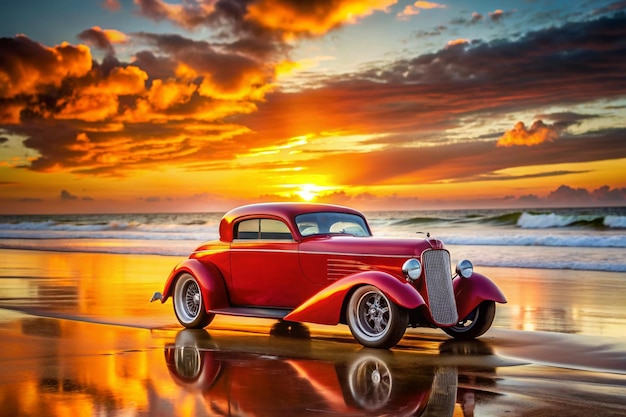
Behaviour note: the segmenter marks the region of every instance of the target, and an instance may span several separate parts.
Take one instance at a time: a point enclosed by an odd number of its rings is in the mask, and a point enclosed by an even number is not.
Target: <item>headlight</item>
[[[456,269],[456,273],[460,276],[464,278],[470,278],[473,273],[473,264],[468,260],[460,260],[457,264]]]
[[[422,268],[421,264],[416,258],[411,258],[404,262],[402,267],[402,271],[407,281],[412,282],[416,280],[420,277]]]

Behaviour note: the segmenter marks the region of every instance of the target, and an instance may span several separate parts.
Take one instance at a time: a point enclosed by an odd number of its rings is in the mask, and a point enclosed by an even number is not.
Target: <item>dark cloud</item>
[[[473,12],[471,16],[471,18],[470,23],[474,24],[482,20],[483,19],[483,15],[479,13],[475,12]]]
[[[66,190],[62,190],[60,193],[60,199],[63,201],[75,201],[79,200],[89,202],[95,201],[92,197],[86,196],[81,197],[73,194],[70,192]]]
[[[608,13],[612,13],[618,11],[626,10],[626,0],[620,0],[609,4],[609,5],[600,8],[594,11],[594,14],[599,15],[605,14]]]
[[[563,185],[551,192],[546,198],[549,202],[573,204],[571,203],[587,204],[591,202],[600,203],[609,203],[622,202],[626,201],[626,188],[618,188],[612,189],[608,186],[601,187],[591,192],[584,188],[573,188],[567,185]]]
[[[509,181],[523,179],[558,177],[573,174],[586,174],[591,171],[570,171],[561,170],[559,171],[549,171],[532,174],[518,175],[506,175],[491,173],[484,174],[473,177],[469,177],[458,179],[452,182],[462,182],[485,181]]]
[[[230,91],[237,90],[244,85],[254,85],[263,86],[272,81],[274,71],[268,71],[264,63],[243,55],[235,53],[221,52],[212,47],[209,43],[202,41],[194,41],[178,35],[162,35],[139,33],[135,35],[154,44],[158,50],[168,55],[176,62],[185,64],[198,75],[210,80],[216,90],[223,91]]]
[[[140,200],[142,200],[148,203],[160,203],[166,201],[170,202],[175,200],[171,197],[164,197],[156,196],[152,196],[150,197],[140,198]]]
[[[513,14],[513,11],[503,12],[505,11],[499,9],[487,13],[487,18],[485,18],[485,15],[481,13],[475,11],[471,13],[471,16],[467,17],[460,17],[452,20],[450,24],[455,25],[468,26],[477,24],[481,22],[489,22],[500,23],[504,18],[509,16]]]
[[[31,203],[39,203],[44,201],[44,199],[40,198],[30,198],[26,197],[28,198],[22,198],[14,200],[18,202]]]
[[[29,148],[39,151],[40,156],[31,163],[30,168],[37,171],[52,171],[61,164],[67,167],[71,167],[76,166],[71,161],[77,158],[80,158],[81,152],[72,149],[72,145],[75,141],[77,133],[76,129],[58,124],[52,124],[44,122],[33,121],[24,125],[18,129],[14,129],[14,132],[27,136],[24,145]]]
[[[443,200],[429,199],[422,199],[415,197],[401,197],[397,195],[391,195],[384,199],[369,193],[364,193],[353,195],[340,191],[322,195],[317,200],[321,202],[343,205],[367,207],[371,210],[386,210],[390,207],[412,209],[416,207],[441,209],[442,207],[449,208],[455,208],[459,206],[468,207],[499,207],[503,206],[516,207],[552,207],[559,206],[570,207],[578,205],[583,206],[601,205],[614,206],[626,203],[626,188],[611,188],[606,185],[594,190],[590,190],[583,188],[573,188],[567,185],[562,185],[543,197],[533,194],[528,194],[517,197],[509,195],[499,198],[474,199],[470,201],[450,199]]]
[[[441,35],[447,30],[446,26],[441,25],[429,31],[421,30],[417,31],[415,35],[416,38],[424,38],[435,37]]]
[[[580,125],[583,121],[599,117],[598,115],[588,114],[583,114],[572,112],[558,112],[554,113],[541,114],[536,116],[537,119],[545,119],[553,121],[554,128],[558,131],[562,131],[572,126]]]
[[[594,201],[606,203],[610,203],[619,202],[626,203],[626,188],[618,188],[612,189],[608,186],[605,185],[593,191],[591,195]]]
[[[105,32],[99,28],[95,27],[94,28],[88,29],[81,32],[77,35],[78,39],[79,39],[104,51],[110,54],[114,54],[113,44]]]
[[[71,201],[78,200],[79,197],[75,195],[72,194],[66,190],[62,190],[60,193],[60,199],[64,201]]]
[[[145,50],[137,53],[134,58],[133,64],[145,71],[149,76],[149,80],[158,79],[167,79],[175,76],[176,65],[177,67],[176,61],[167,56],[160,56],[152,51]]]

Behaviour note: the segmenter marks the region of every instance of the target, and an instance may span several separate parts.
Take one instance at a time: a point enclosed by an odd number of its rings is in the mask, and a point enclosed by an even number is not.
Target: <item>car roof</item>
[[[264,216],[281,218],[286,220],[291,224],[296,216],[300,214],[330,211],[335,212],[355,214],[364,218],[363,214],[357,210],[342,206],[336,205],[316,203],[286,202],[273,202],[271,203],[259,203],[241,206],[228,211],[223,217],[220,224],[220,240],[225,241],[232,241],[233,235],[232,224],[237,218],[252,216]]]

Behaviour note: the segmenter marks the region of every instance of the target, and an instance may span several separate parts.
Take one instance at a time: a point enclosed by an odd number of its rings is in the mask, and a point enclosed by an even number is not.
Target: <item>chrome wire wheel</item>
[[[385,362],[373,355],[366,355],[359,358],[351,365],[348,373],[350,393],[355,401],[363,408],[369,411],[374,411],[386,405],[392,393],[393,383],[392,375],[388,367]]]
[[[176,370],[179,375],[187,379],[195,379],[200,373],[202,369],[202,364],[199,351],[194,347],[176,347],[175,352],[175,360]]]
[[[357,341],[367,347],[384,348],[390,348],[398,342],[404,334],[408,321],[408,314],[406,310],[399,307],[377,288],[369,284],[356,289],[350,299],[347,309],[347,321],[353,335]]]
[[[387,331],[390,319],[390,310],[388,301],[382,294],[376,291],[369,291],[362,295],[355,306],[356,310],[354,312],[360,330],[369,337],[375,338],[383,335]]]
[[[174,292],[174,308],[177,318],[182,325],[187,328],[202,328],[209,324],[215,315],[205,313],[202,297],[199,284],[191,274],[187,273],[183,273],[177,280]]]

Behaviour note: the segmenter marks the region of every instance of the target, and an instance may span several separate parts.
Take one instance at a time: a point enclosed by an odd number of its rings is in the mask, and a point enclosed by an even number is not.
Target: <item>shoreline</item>
[[[476,266],[476,270],[492,279],[507,297],[508,303],[498,304],[494,327],[515,330],[545,331],[559,333],[624,338],[623,330],[626,326],[626,312],[622,307],[626,302],[626,274],[619,272],[497,267]],[[46,289],[56,284],[50,276],[51,268],[55,268],[53,276],[64,272],[57,270],[56,265],[65,265],[66,270],[71,272],[72,293],[89,291],[104,294],[113,294],[108,284],[124,287],[128,298],[136,305],[142,305],[156,291],[161,291],[167,277],[172,269],[187,256],[152,254],[120,254],[105,252],[50,251],[0,248],[0,273],[5,274],[7,269],[19,269],[12,276],[19,281],[22,268],[30,268],[29,277],[40,276]],[[67,287],[67,280],[57,284],[62,288]],[[106,273],[106,267],[112,267],[111,273]],[[92,300],[96,306],[101,303],[97,300]],[[87,282],[78,278],[89,277]]]
[[[455,341],[438,329],[410,328],[398,345],[389,351],[365,349],[355,343],[347,326],[302,325],[300,334],[279,333],[274,320],[219,316],[205,330],[183,330],[176,320],[171,303],[149,303],[150,294],[161,289],[176,260],[173,256],[15,250],[0,249],[0,393],[7,415],[57,417],[68,414],[93,415],[106,408],[117,413],[161,414],[206,416],[215,415],[214,400],[219,399],[224,406],[274,415],[358,415],[354,402],[344,403],[344,390],[337,384],[352,376],[343,373],[371,361],[388,370],[394,386],[422,404],[429,399],[445,398],[455,415],[491,416],[514,415],[626,416],[626,341],[623,335],[625,315],[609,317],[623,305],[624,274],[604,273],[592,280],[587,275],[554,271],[532,271],[507,268],[481,268],[502,288],[510,303],[498,305],[494,327],[479,339],[467,342]],[[259,387],[281,386],[279,398],[268,392],[258,396]],[[189,378],[194,366],[200,366],[200,376]],[[284,409],[275,410],[276,404],[287,404]],[[185,359],[182,363],[169,363],[177,358]],[[283,391],[285,386],[298,388],[293,391]],[[195,404],[192,410],[180,404]],[[591,281],[582,286],[579,279]]]

